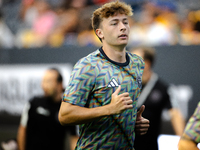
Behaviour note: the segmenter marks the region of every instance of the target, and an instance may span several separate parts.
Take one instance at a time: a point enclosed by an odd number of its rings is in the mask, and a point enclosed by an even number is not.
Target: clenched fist
[[[124,110],[128,109],[132,109],[133,107],[132,102],[133,104],[133,102],[130,96],[129,97],[129,93],[127,92],[120,94],[119,93],[121,89],[121,85],[119,85],[119,86],[116,90],[112,95],[111,102],[109,105],[110,105],[110,113],[113,115],[122,113]]]

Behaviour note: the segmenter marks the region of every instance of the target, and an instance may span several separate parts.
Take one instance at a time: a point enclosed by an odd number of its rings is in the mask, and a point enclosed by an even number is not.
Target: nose
[[[125,31],[126,29],[126,27],[123,22],[120,22],[120,31]]]

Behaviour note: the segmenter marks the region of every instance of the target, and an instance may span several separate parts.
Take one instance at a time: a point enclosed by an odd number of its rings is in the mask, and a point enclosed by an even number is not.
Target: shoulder
[[[97,50],[92,53],[91,53],[84,57],[79,60],[74,66],[73,73],[77,74],[78,71],[78,74],[86,73],[90,72],[91,73],[93,72],[94,73],[98,71],[96,68],[102,64],[103,64],[103,60],[101,56],[100,52],[97,48]]]
[[[98,48],[97,50],[80,59],[75,65],[76,66],[83,66],[81,65],[85,66],[86,65],[95,66],[96,63],[102,60],[100,56],[100,52]]]
[[[140,64],[144,65],[144,61],[142,57],[132,53],[128,51],[127,52],[127,53],[132,61],[138,63],[142,63]]]
[[[29,102],[31,104],[39,103],[43,101],[44,99],[45,101],[45,97],[41,95],[37,95],[39,96],[35,96],[30,99]]]
[[[166,83],[168,82],[166,82],[162,79],[159,77],[156,84],[159,88],[160,87],[167,89],[169,88],[169,85]]]

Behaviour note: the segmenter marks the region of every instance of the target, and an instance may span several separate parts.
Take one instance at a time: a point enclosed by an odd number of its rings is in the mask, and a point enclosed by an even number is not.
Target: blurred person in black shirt
[[[58,113],[60,106],[62,98],[63,90],[63,80],[61,75],[57,69],[51,68],[46,71],[43,78],[42,83],[42,88],[44,92],[44,96],[38,96],[31,99],[26,105],[24,109],[21,117],[21,121],[19,126],[17,138],[19,150],[64,150],[65,141],[67,133],[70,133],[69,140],[72,149],[74,148],[78,137],[76,133],[76,126],[68,126],[64,127],[59,123],[58,118]]]
[[[155,49],[151,47],[144,47],[140,47],[132,48],[130,51],[135,54],[140,56],[144,59],[145,65],[145,66],[142,78],[142,89],[140,97],[138,99],[138,109],[143,105],[145,105],[145,110],[143,113],[143,117],[148,119],[150,122],[150,126],[148,131],[145,135],[141,136],[136,136],[134,145],[136,150],[146,150],[150,148],[152,150],[158,150],[158,146],[157,139],[160,133],[161,128],[162,112],[165,109],[167,109],[169,113],[172,125],[173,128],[176,135],[182,135],[185,125],[185,121],[179,109],[174,107],[173,106],[171,102],[170,97],[168,93],[168,86],[152,69],[155,59]]]

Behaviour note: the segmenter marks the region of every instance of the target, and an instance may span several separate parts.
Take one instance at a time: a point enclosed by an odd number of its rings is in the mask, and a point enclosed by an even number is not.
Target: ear
[[[103,39],[104,35],[103,37],[103,31],[100,29],[96,29],[96,34],[99,38]]]
[[[151,64],[149,60],[145,60],[145,65],[146,69],[150,70],[151,68]]]
[[[63,87],[64,89],[63,84],[64,83],[60,82],[58,84],[58,88],[57,89],[61,92],[63,92]]]

